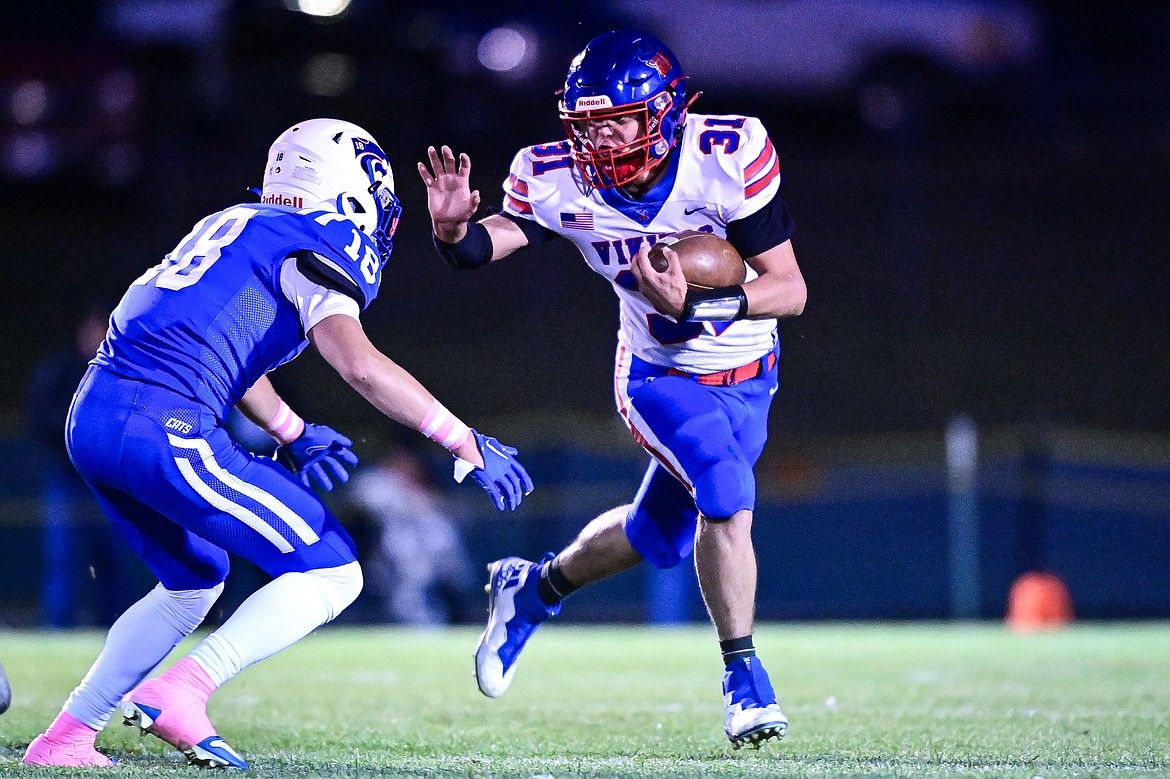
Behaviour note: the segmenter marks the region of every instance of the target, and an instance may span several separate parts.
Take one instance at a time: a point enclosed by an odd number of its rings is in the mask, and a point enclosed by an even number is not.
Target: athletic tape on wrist
[[[742,319],[746,316],[748,307],[746,293],[741,285],[709,289],[692,289],[687,292],[680,321],[730,321]]]
[[[470,434],[470,428],[435,399],[425,415],[419,430],[426,436],[450,451],[459,448]]]
[[[263,427],[267,433],[281,444],[286,444],[298,439],[304,430],[305,422],[281,399],[275,416]]]

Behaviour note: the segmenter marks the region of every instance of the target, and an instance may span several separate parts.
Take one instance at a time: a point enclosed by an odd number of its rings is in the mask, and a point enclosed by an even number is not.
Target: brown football
[[[649,260],[654,270],[663,271],[668,265],[662,248],[669,247],[676,253],[689,286],[697,288],[715,288],[743,284],[746,278],[746,265],[734,247],[724,239],[710,233],[691,230],[686,230],[660,238],[649,251]]]

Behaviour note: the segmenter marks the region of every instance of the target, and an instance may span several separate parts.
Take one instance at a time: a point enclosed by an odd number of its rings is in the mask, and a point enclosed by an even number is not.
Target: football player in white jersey
[[[7,711],[11,703],[11,687],[2,665],[0,665],[0,715]]]
[[[118,707],[126,722],[169,743],[197,766],[247,769],[247,763],[215,730],[205,711],[210,695],[245,668],[283,650],[347,609],[362,589],[363,577],[352,538],[309,487],[313,482],[327,491],[357,463],[348,439],[328,427],[305,422],[279,397],[266,374],[312,345],[343,379],[385,416],[418,430],[453,453],[457,478],[471,477],[500,509],[516,507],[533,485],[511,448],[466,426],[412,376],[370,344],[358,316],[377,296],[400,210],[388,158],[369,133],[348,122],[317,118],[290,127],[270,148],[260,203],[236,205],[202,219],[165,259],[133,282],[112,315],[108,333],[74,395],[65,429],[69,455],[104,511],[160,583],[115,621],[102,652],[49,727],[31,742],[22,761],[30,766],[113,767],[115,761],[95,749],[95,739]],[[231,553],[251,561],[273,578],[245,600],[227,621],[159,677],[146,676],[202,623],[224,588]],[[275,459],[253,455],[231,439],[223,425],[233,405],[280,443]]]
[[[777,318],[801,314],[807,293],[790,241],[792,225],[781,197],[778,154],[759,120],[746,116],[690,114],[686,77],[674,54],[656,37],[637,31],[616,31],[594,38],[571,64],[559,108],[568,139],[521,149],[504,184],[504,211],[473,222],[481,197],[469,187],[470,159],[445,147],[429,150],[429,165],[419,163],[439,253],[456,268],[475,268],[560,235],[574,243],[592,269],[610,281],[621,302],[614,387],[618,412],[652,459],[634,502],[614,508],[593,520],[564,551],[537,563],[509,556],[490,566],[490,618],[475,653],[477,683],[485,696],[500,696],[511,683],[520,651],[537,626],[560,611],[562,599],[579,588],[621,572],[645,560],[658,567],[674,566],[694,551],[699,584],[718,635],[724,660],[725,731],[734,746],[783,737],[788,724],[752,642],[757,570],[751,534],[756,489],[752,469],[765,444],[768,409],[777,387]],[[661,236],[683,230],[703,230],[728,239],[746,260],[748,279],[740,286],[690,291],[671,249],[667,268],[659,273],[649,265],[648,250]]]

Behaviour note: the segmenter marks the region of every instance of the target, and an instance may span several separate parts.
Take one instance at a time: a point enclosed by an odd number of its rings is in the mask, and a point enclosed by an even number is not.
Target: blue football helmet
[[[572,61],[562,93],[560,115],[570,142],[572,157],[590,184],[600,188],[612,188],[628,183],[662,162],[681,137],[688,105],[685,74],[675,55],[656,37],[640,31],[618,30],[595,37]],[[596,147],[589,134],[590,123],[627,120],[638,120],[638,135],[630,142],[608,147]]]
[[[401,214],[401,206],[394,190],[394,176],[387,156],[368,132],[350,122],[323,118],[300,122],[282,133],[271,146],[261,193],[262,202],[289,205],[299,208],[321,208],[338,213],[350,219],[373,240],[378,249],[382,265],[387,264],[393,248],[392,238]]]

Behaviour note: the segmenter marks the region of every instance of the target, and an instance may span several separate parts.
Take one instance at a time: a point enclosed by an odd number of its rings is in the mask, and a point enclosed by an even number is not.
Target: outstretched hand
[[[308,487],[316,486],[325,491],[331,491],[335,480],[339,483],[345,483],[349,478],[348,468],[352,468],[358,464],[358,458],[350,449],[352,441],[326,425],[306,424],[303,434],[292,442],[279,446],[275,453],[275,459],[295,475]]]
[[[484,463],[482,467],[477,467],[472,463],[457,456],[455,460],[455,480],[461,483],[468,474],[482,487],[499,510],[509,509],[515,510],[525,496],[534,490],[533,481],[524,468],[515,458],[518,453],[517,449],[501,444],[497,439],[486,436],[473,429],[471,431]]]
[[[469,183],[471,165],[469,155],[461,152],[457,161],[451,149],[445,145],[439,150],[432,146],[428,148],[429,167],[425,162],[418,163],[418,171],[427,189],[428,207],[437,237],[447,243],[456,243],[465,236],[467,223],[473,218],[479,207],[480,195],[479,190],[471,191]]]
[[[650,243],[644,242],[630,265],[638,285],[638,290],[655,308],[658,312],[677,319],[682,313],[686,302],[687,284],[676,251],[665,246],[662,253],[668,264],[662,271],[656,270],[649,260]]]

